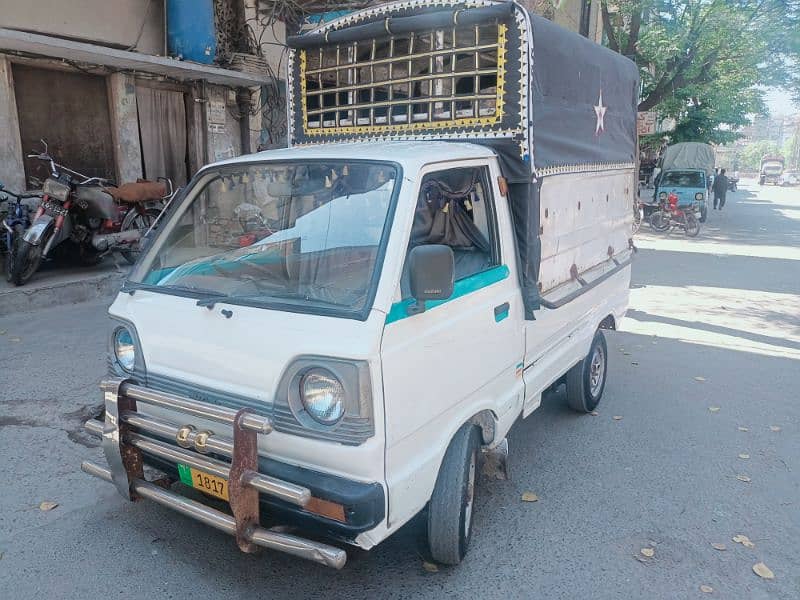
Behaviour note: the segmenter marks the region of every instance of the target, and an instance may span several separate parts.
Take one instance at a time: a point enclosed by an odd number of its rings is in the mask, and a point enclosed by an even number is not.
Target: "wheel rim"
[[[597,346],[594,351],[590,363],[589,378],[591,397],[596,397],[599,393],[604,380],[605,370],[605,356],[601,346]]]
[[[474,500],[475,481],[476,469],[476,453],[472,451],[470,458],[466,494],[464,514],[464,538],[468,539],[471,527],[471,519]]]

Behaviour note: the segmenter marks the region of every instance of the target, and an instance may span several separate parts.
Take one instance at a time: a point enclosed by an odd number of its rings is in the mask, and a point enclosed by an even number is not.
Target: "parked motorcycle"
[[[652,213],[650,220],[650,225],[655,231],[664,232],[670,231],[676,227],[683,229],[686,237],[695,237],[699,234],[700,228],[700,224],[698,220],[693,207],[682,209],[678,206],[678,197],[675,193],[670,193],[666,202],[662,201],[658,210]]]
[[[29,156],[49,163],[50,175],[42,186],[42,200],[31,225],[25,232],[22,239],[12,250],[11,281],[16,285],[22,285],[30,280],[43,260],[49,257],[55,247],[69,241],[77,251],[78,257],[83,264],[93,265],[111,251],[119,251],[128,262],[134,263],[139,253],[139,241],[157,220],[165,200],[174,196],[171,184],[142,181],[117,187],[110,186],[110,181],[97,177],[89,177],[55,162],[48,152],[47,145],[43,140],[44,151]]]
[[[23,199],[41,197],[40,192],[18,194],[8,190],[0,181],[0,202],[7,201],[7,212],[2,221],[4,231],[3,240],[5,244],[6,257],[5,264],[6,277],[9,282],[12,278],[13,260],[15,256],[14,248],[21,242],[25,231],[30,225],[29,207],[22,202]],[[15,198],[15,203],[10,202],[9,197]]]

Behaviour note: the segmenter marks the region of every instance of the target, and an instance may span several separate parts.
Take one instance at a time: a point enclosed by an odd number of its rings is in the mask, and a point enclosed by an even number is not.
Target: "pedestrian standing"
[[[728,179],[725,174],[727,169],[722,168],[719,174],[714,179],[713,185],[714,201],[714,209],[716,210],[719,205],[719,210],[722,210],[726,201],[726,195],[728,187]]]

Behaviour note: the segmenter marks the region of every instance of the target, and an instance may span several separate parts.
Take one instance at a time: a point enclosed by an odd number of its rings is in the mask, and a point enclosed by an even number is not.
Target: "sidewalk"
[[[129,269],[129,265],[118,256],[116,265],[112,256],[108,256],[98,265],[93,267],[67,266],[60,264],[44,264],[26,285],[18,287],[6,281],[5,276],[0,277],[0,316],[60,305],[72,304],[106,297],[110,299],[119,289]]]

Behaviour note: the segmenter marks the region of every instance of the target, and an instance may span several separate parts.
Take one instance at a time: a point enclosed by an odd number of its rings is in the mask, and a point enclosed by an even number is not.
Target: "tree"
[[[747,170],[758,171],[760,167],[760,161],[763,156],[768,155],[783,155],[780,148],[776,143],[767,140],[754,142],[744,147],[740,155],[740,168]]]
[[[628,56],[639,66],[642,79],[640,111],[655,110],[663,117],[673,117],[679,122],[674,137],[684,140],[724,142],[736,137],[733,130],[747,123],[747,114],[767,112],[759,85],[790,85],[795,81],[792,69],[800,67],[800,0],[601,0],[601,12],[609,48]]]

